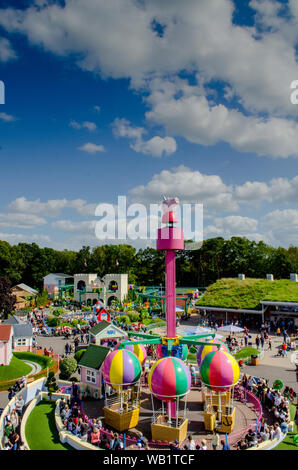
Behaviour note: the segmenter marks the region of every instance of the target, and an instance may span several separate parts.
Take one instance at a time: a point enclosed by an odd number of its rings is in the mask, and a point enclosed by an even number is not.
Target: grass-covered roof
[[[261,310],[261,301],[290,302],[298,302],[298,284],[289,280],[280,280],[270,281],[263,279],[257,279],[249,278],[242,280],[231,278],[223,278],[210,285],[202,297],[198,301],[195,305],[200,305],[227,308],[240,309],[248,309]]]

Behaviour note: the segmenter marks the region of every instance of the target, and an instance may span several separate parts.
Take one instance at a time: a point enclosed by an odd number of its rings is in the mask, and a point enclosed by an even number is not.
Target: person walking
[[[257,334],[255,341],[257,349],[259,350],[260,340],[258,335]]]
[[[270,336],[268,339],[268,350],[270,350],[271,352],[272,348],[272,342]]]
[[[220,438],[218,433],[214,430],[213,433],[212,446],[213,450],[218,450],[220,442]]]

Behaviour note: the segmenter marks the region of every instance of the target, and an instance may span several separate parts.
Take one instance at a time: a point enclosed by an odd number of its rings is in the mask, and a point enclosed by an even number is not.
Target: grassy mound
[[[70,446],[62,444],[59,439],[59,434],[56,427],[55,420],[55,402],[40,401],[35,407],[30,414],[26,424],[25,433],[30,450],[73,450]]]
[[[41,366],[41,369],[45,369],[52,366],[55,362],[53,359],[47,356],[41,356],[41,355],[29,352],[14,352],[14,356],[19,359],[21,359],[27,361],[35,362]]]
[[[298,284],[287,280],[282,280],[270,281],[262,279],[247,279],[242,281],[237,279],[228,278],[224,278],[217,281],[208,288],[200,300],[195,305],[202,305],[226,308],[243,309],[248,309],[261,310],[260,302],[265,301],[298,302]]]
[[[244,358],[249,357],[252,355],[259,355],[260,353],[261,352],[254,348],[243,348],[235,353],[235,356],[234,356],[236,360],[239,360]]]
[[[23,362],[18,358],[13,355],[13,356],[9,365],[7,366],[0,366],[0,381],[5,381],[19,378],[25,375],[29,374],[32,369],[29,365]]]

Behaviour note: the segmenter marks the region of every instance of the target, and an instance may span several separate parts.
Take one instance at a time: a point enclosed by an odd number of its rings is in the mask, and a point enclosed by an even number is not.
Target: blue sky
[[[41,0],[1,1],[0,18],[0,78],[6,85],[6,103],[0,106],[0,151],[1,171],[0,238],[15,243],[26,241],[57,248],[79,249],[83,244],[95,245],[100,243],[94,235],[94,209],[100,202],[117,203],[117,195],[126,195],[129,201],[147,204],[161,200],[163,194],[180,197],[181,202],[204,203],[204,237],[241,235],[277,246],[297,245],[298,213],[297,205],[298,187],[297,165],[298,149],[297,107],[290,102],[290,83],[298,78],[297,51],[298,37],[298,8],[295,1],[259,0],[242,1],[218,0],[189,0],[183,7],[179,1],[134,0],[68,0],[64,2]]]

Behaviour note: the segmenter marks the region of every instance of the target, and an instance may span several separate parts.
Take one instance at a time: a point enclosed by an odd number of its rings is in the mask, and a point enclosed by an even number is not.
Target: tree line
[[[10,280],[13,286],[21,282],[41,291],[43,286],[43,277],[50,273],[65,273],[71,275],[75,273],[96,273],[101,277],[108,273],[128,273],[130,283],[141,285],[157,285],[164,284],[164,253],[151,248],[137,250],[132,246],[123,244],[115,245],[105,245],[94,247],[84,246],[78,251],[72,251],[66,250],[60,251],[50,248],[41,248],[35,243],[20,243],[16,245],[11,245],[5,241],[0,241],[0,275],[4,276]],[[238,273],[243,273],[248,277],[265,278],[266,274],[273,274],[276,279],[289,278],[290,273],[298,273],[298,247],[291,246],[287,249],[280,247],[276,248],[261,242],[251,241],[243,237],[233,237],[229,240],[219,237],[204,241],[200,249],[192,251],[183,251],[177,252],[177,286],[205,287],[223,277],[237,277]]]

